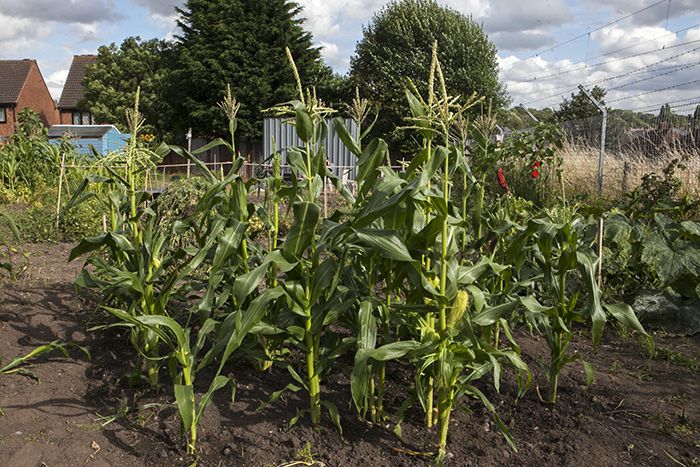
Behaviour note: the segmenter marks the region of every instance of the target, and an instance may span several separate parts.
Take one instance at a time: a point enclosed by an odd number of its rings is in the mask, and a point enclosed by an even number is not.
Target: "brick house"
[[[60,124],[65,125],[90,125],[94,124],[93,118],[90,112],[81,112],[77,107],[77,103],[83,96],[84,89],[82,82],[86,72],[89,68],[97,63],[97,55],[76,55],[73,59],[58,105],[60,116]]]
[[[12,135],[16,129],[17,117],[20,111],[27,107],[37,112],[42,122],[47,128],[60,122],[56,103],[50,93],[37,64],[36,60],[25,59],[23,60],[0,60],[0,141]]]

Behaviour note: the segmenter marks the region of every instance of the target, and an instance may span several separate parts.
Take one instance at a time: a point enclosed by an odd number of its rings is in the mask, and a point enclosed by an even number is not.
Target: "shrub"
[[[153,202],[152,209],[155,211],[157,220],[155,228],[157,232],[165,233],[171,230],[175,222],[184,220],[193,214],[200,200],[206,191],[212,185],[204,177],[193,177],[188,179],[178,179],[168,186],[166,190]],[[191,238],[191,232],[173,236],[171,239],[171,247],[177,244],[188,243]]]

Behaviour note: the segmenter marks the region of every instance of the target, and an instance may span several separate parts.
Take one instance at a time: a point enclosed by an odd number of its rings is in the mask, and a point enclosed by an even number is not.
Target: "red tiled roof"
[[[75,109],[77,103],[83,96],[84,89],[81,83],[88,68],[97,63],[97,55],[75,55],[70,70],[63,88],[58,107],[61,109]]]
[[[18,100],[23,87],[29,75],[32,66],[37,64],[35,60],[26,59],[22,60],[0,60],[0,104],[16,104]]]

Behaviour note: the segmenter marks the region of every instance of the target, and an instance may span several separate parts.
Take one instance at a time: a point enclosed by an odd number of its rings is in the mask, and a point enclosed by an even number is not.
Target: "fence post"
[[[598,183],[598,193],[599,197],[602,193],[603,177],[603,169],[605,145],[606,135],[607,113],[606,109],[582,86],[584,85],[578,85],[579,89],[595,104],[602,113],[603,116],[601,132],[601,144],[599,160]]]
[[[539,122],[539,120],[521,103],[522,104],[518,104],[534,122]]]

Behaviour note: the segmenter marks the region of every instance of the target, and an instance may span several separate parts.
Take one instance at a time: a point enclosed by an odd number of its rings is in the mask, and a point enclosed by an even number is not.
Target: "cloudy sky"
[[[554,107],[577,90],[579,83],[590,89],[597,84],[607,90],[606,103],[609,107],[642,110],[657,108],[667,102],[700,101],[700,0],[539,0],[531,2],[520,0],[437,0],[443,4],[470,16],[481,25],[498,49],[501,77],[516,106],[521,103],[530,108]],[[143,39],[170,38],[176,33],[174,6],[182,6],[185,0],[0,0],[0,59],[35,58],[54,97],[59,98],[73,55],[96,53],[99,45],[120,44],[128,36],[139,36]],[[362,29],[388,0],[296,0],[304,7],[305,28],[313,33],[316,44],[323,47],[323,57],[338,73],[345,74],[357,43],[362,37]]]

